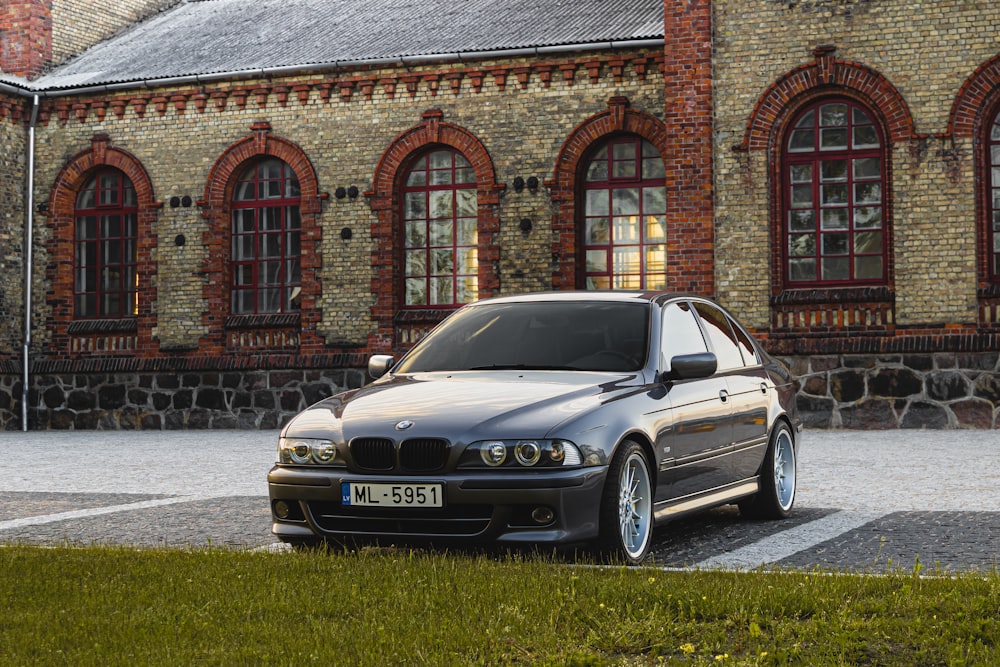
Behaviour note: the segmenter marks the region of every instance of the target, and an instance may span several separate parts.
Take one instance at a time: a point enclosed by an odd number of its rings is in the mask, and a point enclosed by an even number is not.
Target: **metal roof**
[[[663,39],[663,0],[186,0],[96,45],[31,83],[34,90],[54,90],[188,77],[221,77],[247,71],[306,68],[324,65],[402,62],[409,60],[457,59],[539,52]]]

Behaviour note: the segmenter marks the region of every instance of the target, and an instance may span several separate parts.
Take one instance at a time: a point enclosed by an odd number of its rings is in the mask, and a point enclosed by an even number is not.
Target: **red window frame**
[[[258,161],[243,171],[236,181],[231,204],[231,258],[230,276],[231,312],[238,315],[270,313],[284,313],[298,311],[297,299],[301,289],[301,201],[298,179],[288,164],[275,158]]]
[[[787,287],[885,285],[888,278],[888,236],[886,158],[884,134],[870,109],[849,99],[833,98],[816,102],[797,113],[782,143],[782,200],[783,278]]]
[[[985,144],[985,164],[989,166],[986,172],[987,220],[986,231],[990,281],[994,283],[1000,282],[1000,110],[993,116],[993,122],[989,124]]]
[[[666,251],[667,245],[665,168],[660,152],[648,141],[636,135],[618,135],[597,145],[586,162],[581,176],[583,197],[581,208],[579,282],[587,289],[664,289],[666,285]]]
[[[74,247],[74,319],[117,319],[132,318],[137,315],[137,265],[138,209],[134,186],[125,174],[116,169],[105,168],[94,171],[78,193],[75,210]]]
[[[403,308],[453,308],[477,299],[478,293],[478,198],[474,168],[460,152],[448,147],[437,147],[415,156],[406,169],[401,199],[402,239],[402,282]]]

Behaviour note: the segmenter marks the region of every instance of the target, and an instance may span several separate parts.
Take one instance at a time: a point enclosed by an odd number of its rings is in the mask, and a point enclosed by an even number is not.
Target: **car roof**
[[[651,291],[601,290],[567,290],[559,291],[534,292],[484,299],[469,305],[505,303],[546,302],[627,302],[631,301],[654,302],[661,302],[671,298],[699,298],[681,293],[666,291]]]

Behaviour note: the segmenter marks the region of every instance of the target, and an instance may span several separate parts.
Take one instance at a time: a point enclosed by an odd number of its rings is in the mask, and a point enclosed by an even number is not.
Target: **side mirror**
[[[717,356],[712,352],[699,353],[675,356],[671,360],[671,370],[663,373],[663,381],[695,379],[710,377],[717,371]]]
[[[373,379],[377,379],[383,376],[394,364],[394,357],[390,355],[373,355],[368,362],[368,367],[367,371],[369,376]]]

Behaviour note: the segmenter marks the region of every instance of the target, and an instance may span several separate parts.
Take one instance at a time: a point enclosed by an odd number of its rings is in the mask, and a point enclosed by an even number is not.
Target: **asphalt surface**
[[[747,521],[731,505],[658,527],[650,563],[663,566],[734,569],[765,567],[877,572],[896,568],[911,569],[919,562],[925,571],[995,570],[1000,560],[1000,431],[807,431],[800,437],[798,494],[792,518],[781,521]],[[274,462],[277,431],[71,432],[0,432],[0,544],[121,544],[145,546],[281,549],[271,532],[265,475]]]

